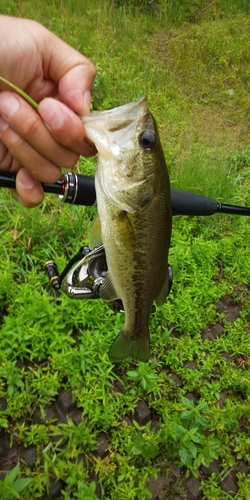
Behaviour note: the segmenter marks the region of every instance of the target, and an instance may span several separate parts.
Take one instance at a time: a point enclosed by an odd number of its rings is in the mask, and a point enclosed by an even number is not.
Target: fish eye
[[[156,137],[154,133],[150,130],[145,130],[140,134],[138,139],[141,149],[146,152],[151,152],[154,148],[156,144]]]

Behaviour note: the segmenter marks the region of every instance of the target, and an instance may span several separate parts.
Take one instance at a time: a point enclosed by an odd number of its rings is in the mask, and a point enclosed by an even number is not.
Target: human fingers
[[[6,171],[17,172],[16,179],[16,189],[11,189],[14,196],[25,206],[29,207],[33,207],[41,203],[44,196],[44,192],[40,183],[31,176],[30,175],[11,154],[7,148],[1,140],[0,142],[0,170]]]
[[[49,55],[49,60],[48,73],[50,78],[54,81],[58,83],[58,90],[60,99],[68,106],[76,112],[84,115],[89,113],[90,107],[90,95],[92,88],[94,79],[96,75],[96,70],[93,64],[87,58],[64,42],[59,38],[47,31],[46,39],[50,38]],[[47,58],[48,50],[44,56]]]
[[[2,122],[0,122],[0,139],[6,148],[17,163],[18,167],[14,169],[7,165],[10,170],[15,171],[19,170],[19,165],[25,167],[35,179],[45,182],[55,182],[61,177],[61,170],[41,155],[19,136],[9,126],[5,130],[1,130]]]
[[[39,113],[51,134],[58,142],[72,151],[85,156],[91,156],[96,153],[96,149],[94,145],[87,137],[85,133],[83,124],[79,117],[71,110],[67,106],[56,99],[50,98],[44,98],[39,105]]]
[[[22,167],[22,168],[18,170],[16,177],[16,196],[19,202],[25,206],[29,208],[34,207],[40,204],[43,200],[44,196],[44,192],[40,182],[33,178],[26,169]]]
[[[63,102],[76,112],[80,114],[87,115],[89,114],[91,101],[91,92],[93,83],[96,73],[95,68],[91,62],[85,59],[84,62],[74,67],[66,72],[61,78],[58,85],[59,95]]]
[[[11,170],[12,165],[13,161],[13,158],[10,152],[3,142],[0,139],[0,169],[3,170],[7,170],[7,171]],[[2,120],[0,116],[0,118],[0,123]],[[1,127],[1,122],[0,125]]]
[[[0,138],[4,143],[14,157],[18,159],[23,166],[37,179],[41,181],[53,182],[58,179],[60,172],[59,168],[63,167],[70,168],[75,164],[79,155],[69,150],[61,145],[53,138],[36,111],[32,108],[19,96],[11,92],[0,92],[0,115],[3,119],[2,124],[0,122]]]

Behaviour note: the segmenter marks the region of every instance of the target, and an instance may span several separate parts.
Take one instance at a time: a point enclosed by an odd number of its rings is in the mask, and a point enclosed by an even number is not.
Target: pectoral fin
[[[109,275],[107,274],[99,290],[100,297],[106,302],[109,302],[120,298],[115,290],[115,289]]]
[[[102,244],[101,225],[101,224],[99,216],[97,216],[94,221],[90,232],[89,241],[89,246],[91,250],[98,246],[99,246]]]
[[[122,211],[118,213],[120,214],[114,216],[113,219],[114,224],[116,228],[117,236],[118,234],[117,242],[119,242],[119,246],[122,246],[126,248],[129,252],[133,252],[133,251],[135,247],[135,235],[133,226],[126,211]]]
[[[163,305],[165,301],[169,291],[169,274],[168,269],[167,269],[165,278],[160,292],[156,298],[155,299],[157,306],[159,306]]]

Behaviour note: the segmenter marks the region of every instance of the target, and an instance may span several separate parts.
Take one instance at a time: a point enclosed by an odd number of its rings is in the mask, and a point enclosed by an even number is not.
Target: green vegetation
[[[46,260],[54,259],[61,270],[82,244],[87,244],[91,225],[96,212],[95,208],[60,205],[56,197],[47,195],[41,207],[29,211],[19,204],[3,189],[0,193],[0,277],[0,379],[0,424],[9,437],[11,446],[36,447],[37,457],[35,466],[30,468],[24,460],[0,482],[0,492],[7,483],[9,499],[34,500],[49,491],[51,479],[63,482],[62,499],[97,499],[97,485],[104,500],[142,500],[153,497],[147,482],[159,474],[170,478],[165,491],[166,500],[172,493],[185,494],[185,479],[190,473],[200,477],[199,469],[217,459],[223,469],[202,478],[203,499],[229,499],[220,482],[233,471],[238,489],[235,499],[249,500],[249,474],[233,470],[240,459],[250,466],[250,338],[249,294],[250,272],[250,226],[248,218],[223,215],[175,218],[169,259],[174,273],[173,290],[166,303],[151,318],[151,359],[148,364],[127,362],[114,367],[106,354],[123,321],[122,315],[116,315],[101,301],[75,301],[49,290],[43,269]],[[214,197],[222,203],[250,205],[249,94],[250,86],[249,2],[245,0],[189,1],[158,1],[156,13],[150,9],[147,1],[56,0],[52,1],[0,0],[0,12],[36,19],[95,62],[98,71],[93,94],[93,109],[106,109],[148,95],[150,108],[157,120],[173,187]],[[82,413],[82,422],[78,425],[70,418],[60,423],[46,412],[62,389],[72,392],[73,401]],[[136,422],[134,412],[140,399],[146,401],[152,412],[151,422],[141,425]],[[108,454],[101,458],[94,454],[98,437],[104,431],[109,441]],[[218,300],[231,297],[231,307],[241,309],[235,320],[231,321],[225,308],[218,307]],[[94,174],[96,159],[81,159],[76,168],[83,173]],[[214,325],[222,325],[224,330],[212,340],[203,335]],[[38,409],[46,417],[34,422],[34,414]],[[181,476],[173,478],[173,463],[178,467]]]
[[[20,479],[16,479],[19,469],[19,465],[18,465],[12,469],[5,477],[3,481],[0,482],[0,492],[2,496],[5,500],[11,500],[14,498],[20,498],[20,497],[19,493],[23,491],[32,481],[32,479],[24,478]]]

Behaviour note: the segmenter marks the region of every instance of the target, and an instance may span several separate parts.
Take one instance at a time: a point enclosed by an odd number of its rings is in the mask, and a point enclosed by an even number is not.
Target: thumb
[[[95,75],[95,71],[94,67],[91,62],[90,64],[81,64],[71,69],[65,74],[64,74],[59,82],[58,88],[59,90],[59,99],[63,102],[74,111],[80,114],[88,115],[90,111],[91,95],[91,91],[93,82]]]
[[[84,56],[52,33],[45,29],[45,37],[47,50],[45,52],[48,63],[48,73],[50,78],[58,84],[59,98],[61,100],[74,111],[81,114],[88,114],[90,106],[90,94],[96,73],[94,65]]]

